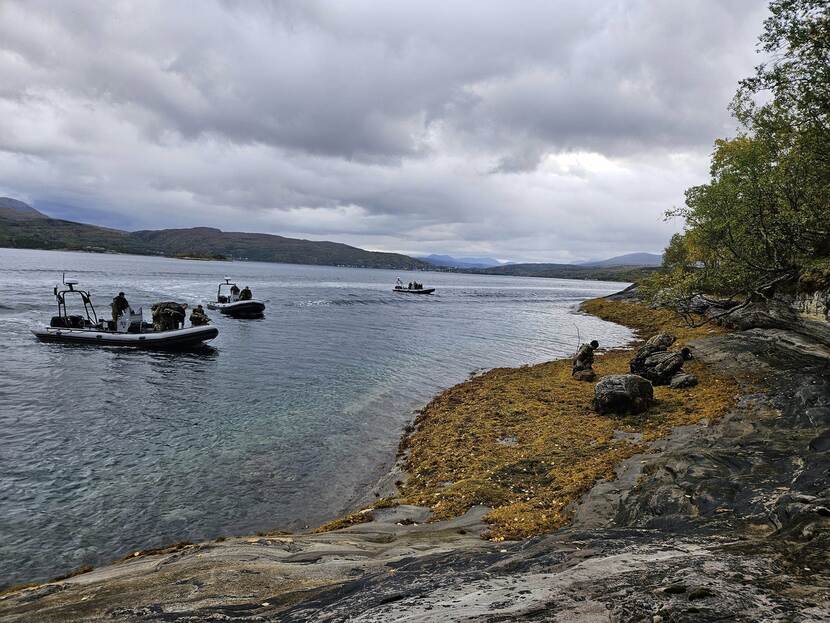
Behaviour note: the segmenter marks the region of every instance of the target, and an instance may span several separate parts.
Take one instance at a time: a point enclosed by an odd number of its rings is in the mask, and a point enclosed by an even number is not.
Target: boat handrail
[[[70,293],[79,295],[84,306],[84,311],[87,321],[96,326],[99,321],[90,295],[88,291],[74,288],[78,281],[67,281],[64,276],[62,280],[64,285],[69,286],[67,289],[59,290],[57,286],[52,290],[57,300],[58,313],[57,315],[64,318],[68,318],[66,302],[66,295]]]

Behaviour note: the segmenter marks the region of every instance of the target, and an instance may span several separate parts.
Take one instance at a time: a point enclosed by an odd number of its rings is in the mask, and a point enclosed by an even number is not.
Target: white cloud
[[[155,2],[5,2],[0,5],[0,191],[47,206],[65,206],[59,215],[132,228],[206,225],[342,241],[370,248],[411,252],[485,253],[514,259],[581,259],[637,250],[659,251],[678,224],[662,223],[662,211],[682,201],[684,187],[704,181],[712,139],[733,131],[726,107],[738,79],[749,74],[755,61],[754,42],[765,13],[764,0],[678,2],[637,0],[606,2],[283,2],[239,3],[217,1],[194,4]]]

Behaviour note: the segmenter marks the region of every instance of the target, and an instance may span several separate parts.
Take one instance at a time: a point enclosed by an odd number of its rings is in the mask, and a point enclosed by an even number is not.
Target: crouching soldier
[[[594,357],[594,352],[599,346],[598,341],[593,340],[588,344],[582,344],[573,359],[572,364],[572,376],[578,380],[593,381],[596,376],[593,369]]]
[[[154,328],[157,331],[164,331],[177,329],[184,324],[186,316],[186,304],[181,304],[174,302],[161,302],[153,305],[151,309]]]
[[[670,351],[658,352],[646,358],[643,364],[643,369],[640,375],[649,380],[655,385],[668,385],[674,375],[680,372],[683,367],[684,363],[692,358],[691,351],[685,347],[678,351]]]
[[[210,319],[206,314],[204,310],[202,304],[196,306],[192,311],[190,317],[190,321],[192,326],[204,326],[210,324]]]
[[[637,375],[644,376],[647,371],[645,363],[651,356],[660,353],[666,352],[671,345],[675,342],[676,338],[674,335],[666,333],[660,333],[653,336],[644,344],[640,347],[630,362],[630,372]]]

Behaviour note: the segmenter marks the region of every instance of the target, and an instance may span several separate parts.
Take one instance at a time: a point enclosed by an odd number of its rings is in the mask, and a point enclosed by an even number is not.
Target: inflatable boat
[[[217,337],[219,332],[217,327],[210,326],[200,326],[161,331],[152,330],[133,333],[121,333],[93,328],[67,328],[49,327],[33,330],[34,335],[42,342],[58,342],[80,344],[90,344],[102,346],[115,346],[156,349],[185,349],[200,345]]]
[[[49,326],[31,330],[37,339],[44,342],[51,342],[156,349],[188,349],[218,337],[218,328],[211,326],[199,326],[156,331],[152,324],[143,322],[142,311],[125,310],[115,323],[98,318],[88,291],[74,288],[78,282],[63,280],[65,289],[54,288],[54,294],[57,300],[58,314],[52,318]],[[67,309],[67,298],[79,300],[83,305],[84,314],[68,314]]]
[[[435,288],[410,288],[398,287],[396,286],[393,291],[397,293],[414,294],[432,294],[435,290]]]
[[[225,278],[224,282],[219,284],[216,301],[206,303],[208,308],[226,315],[237,318],[258,318],[263,316],[265,308],[265,304],[260,301],[252,299],[240,299],[240,291],[236,283],[232,282],[229,278]]]
[[[420,284],[415,284],[419,287],[405,287],[402,282],[398,279],[393,291],[397,293],[412,294],[431,294],[435,292],[435,288],[425,288]]]

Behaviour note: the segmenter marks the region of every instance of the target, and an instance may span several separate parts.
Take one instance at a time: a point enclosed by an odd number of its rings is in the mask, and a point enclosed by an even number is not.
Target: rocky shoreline
[[[617,466],[615,479],[596,484],[572,509],[572,524],[555,532],[516,542],[482,541],[487,507],[473,507],[461,518],[430,522],[430,509],[409,505],[374,510],[374,520],[327,533],[234,538],[140,556],[67,579],[9,593],[0,598],[0,620],[7,621],[576,621],[830,621],[830,348],[811,332],[797,332],[777,326],[712,335],[688,342],[697,360],[738,383],[741,398],[719,421],[680,427]]]

